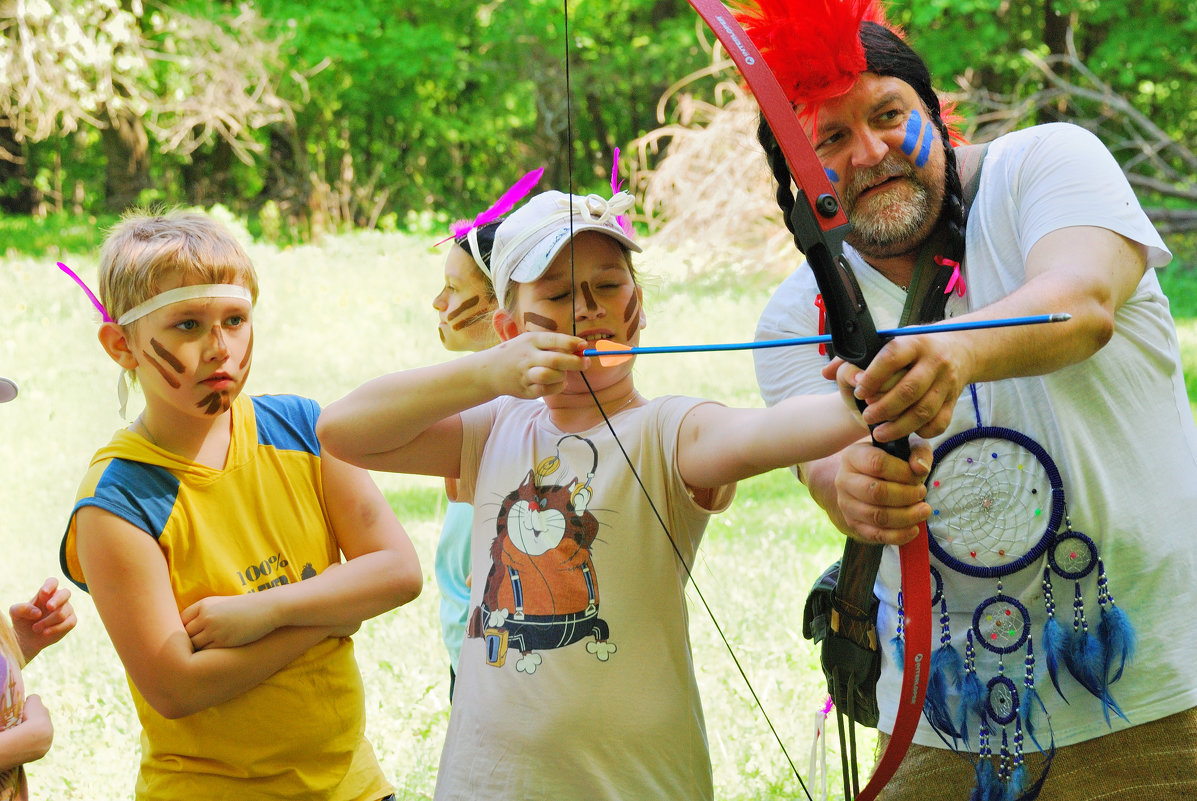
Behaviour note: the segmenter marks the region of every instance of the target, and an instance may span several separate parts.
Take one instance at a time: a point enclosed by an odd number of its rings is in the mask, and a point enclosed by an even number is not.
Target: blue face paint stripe
[[[918,139],[923,127],[923,121],[920,112],[915,108],[908,119],[905,138],[901,146],[902,151],[907,155],[913,155]]]
[[[829,180],[833,183],[839,183],[840,179],[836,171],[830,168],[825,168],[825,172]]]
[[[931,151],[931,147],[934,137],[934,132],[932,124],[929,120],[924,128],[923,137],[923,143],[915,162],[916,166],[920,168],[926,164],[929,158]]]

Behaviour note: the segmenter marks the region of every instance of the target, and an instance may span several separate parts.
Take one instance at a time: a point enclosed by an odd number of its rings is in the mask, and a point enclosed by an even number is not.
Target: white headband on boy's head
[[[116,322],[122,326],[126,325],[168,305],[189,300],[204,298],[232,298],[253,302],[252,293],[245,287],[233,284],[204,284],[178,287],[155,295],[121,315]],[[119,404],[119,413],[123,419],[126,413],[129,392],[125,374],[133,372],[122,369],[118,378],[117,393]]]
[[[509,282],[528,283],[539,278],[568,243],[571,236],[586,231],[600,231],[633,251],[640,252],[640,248],[624,229],[618,217],[634,206],[634,198],[628,192],[618,192],[608,200],[599,195],[579,196],[552,190],[537,195],[507,217],[496,230],[491,259],[493,285],[500,304],[504,303]]]
[[[200,298],[230,298],[241,299],[252,303],[252,293],[246,287],[232,284],[205,284],[184,286],[162,292],[153,296],[144,302],[127,311],[116,321],[118,325],[126,325],[170,304]]]

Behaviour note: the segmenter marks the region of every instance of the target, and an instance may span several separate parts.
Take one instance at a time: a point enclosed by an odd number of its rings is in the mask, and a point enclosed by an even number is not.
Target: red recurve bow
[[[739,69],[754,96],[785,157],[798,189],[792,220],[795,241],[809,263],[825,303],[827,320],[835,354],[864,369],[887,342],[879,334],[841,247],[851,227],[823,167],[775,76],[730,11],[718,0],[688,0],[692,6],[714,32]],[[909,747],[923,710],[930,659],[932,616],[928,537],[925,524],[917,537],[899,548],[905,619],[905,655],[901,695],[891,738],[868,783],[856,796],[856,801],[872,801],[894,773]],[[858,575],[842,575],[836,593],[855,582],[859,590],[862,581],[870,595],[883,548],[848,539],[842,564],[856,566]],[[910,458],[908,440],[877,445],[899,458]]]

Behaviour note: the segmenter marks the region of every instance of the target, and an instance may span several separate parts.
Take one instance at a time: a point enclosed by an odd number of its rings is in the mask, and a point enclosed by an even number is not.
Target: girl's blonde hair
[[[133,209],[110,231],[101,249],[99,273],[99,294],[101,302],[113,320],[157,294],[164,279],[180,274],[185,283],[208,284],[239,284],[249,289],[255,303],[258,295],[257,276],[249,257],[225,227],[205,214],[177,210],[155,213],[142,209]]]
[[[19,667],[24,667],[25,659],[15,632],[4,613],[0,611],[0,650],[5,655],[15,660]],[[4,688],[0,688],[1,694]]]

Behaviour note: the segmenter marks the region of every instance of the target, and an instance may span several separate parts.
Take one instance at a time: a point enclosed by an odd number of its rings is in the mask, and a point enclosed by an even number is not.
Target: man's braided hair
[[[885,26],[866,20],[860,24],[859,37],[864,48],[868,70],[878,75],[898,78],[911,86],[926,106],[937,129],[945,152],[945,188],[943,204],[940,214],[945,227],[946,236],[943,256],[959,262],[964,250],[965,219],[962,188],[949,130],[942,117],[941,103],[931,85],[930,73],[924,61],[898,36]],[[794,232],[791,216],[796,201],[791,189],[792,177],[775,137],[762,115],[758,127],[758,137],[777,183],[776,198],[788,230]]]

